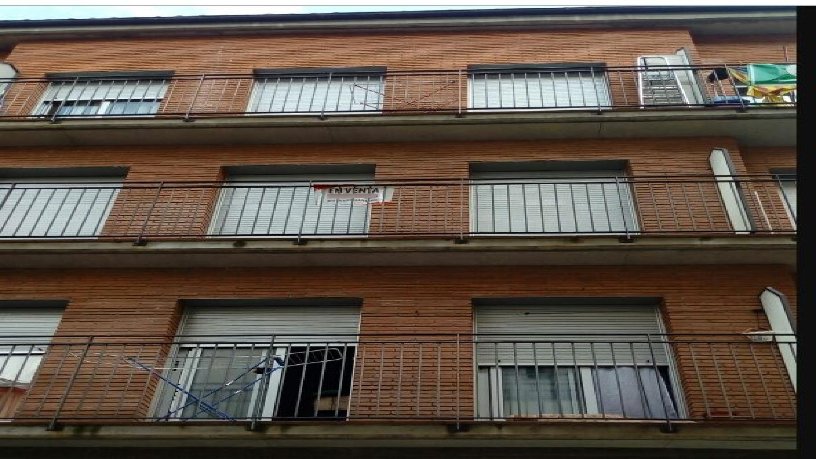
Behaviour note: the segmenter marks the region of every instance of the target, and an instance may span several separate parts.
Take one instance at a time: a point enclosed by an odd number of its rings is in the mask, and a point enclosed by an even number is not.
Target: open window
[[[33,114],[34,116],[51,117],[146,116],[155,115],[158,111],[166,93],[172,72],[128,72],[122,73],[100,72],[90,72],[75,74],[49,74],[51,80]]]
[[[471,163],[470,216],[470,229],[472,234],[576,234],[595,233],[620,234],[638,232],[638,225],[631,186],[624,170],[626,161],[537,161],[512,163]]]
[[[653,299],[560,299],[476,299],[477,359],[477,412],[480,419],[503,419],[517,417],[592,417],[646,419],[680,417],[682,412],[678,381],[673,370],[670,350],[664,338],[658,311]]]
[[[185,314],[178,338],[178,345],[163,376],[155,417],[166,420],[275,418],[344,419],[348,414],[357,341],[360,299],[317,299],[223,300],[197,300],[185,302]]]
[[[701,90],[699,80],[694,70],[690,65],[690,61],[685,49],[680,48],[675,54],[659,55],[646,55],[638,57],[636,62],[638,79],[638,87],[641,106],[665,105],[670,106],[693,106],[705,104],[705,98]]]
[[[607,108],[611,106],[611,101],[604,63],[559,63],[550,64],[472,65],[468,67],[468,109],[475,110],[567,109],[574,108]]]
[[[795,169],[774,169],[770,171],[779,185],[779,196],[790,219],[795,228],[796,224],[797,214],[797,177]]]
[[[247,112],[252,113],[285,114],[308,114],[312,113],[329,114],[346,114],[380,112],[383,108],[385,67],[358,67],[360,68],[272,69],[260,69],[255,71],[255,80]]]

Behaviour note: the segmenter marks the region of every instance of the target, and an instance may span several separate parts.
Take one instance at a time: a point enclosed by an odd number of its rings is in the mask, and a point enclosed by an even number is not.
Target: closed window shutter
[[[586,70],[512,72],[508,73],[471,73],[469,78],[470,88],[470,108],[493,108],[497,109],[538,108],[607,107],[611,105],[608,87],[603,71],[591,71]]]
[[[622,177],[623,173],[604,171],[569,171],[565,172],[526,172],[522,173],[484,172],[472,174],[471,194],[470,199],[471,233],[617,233],[637,231],[637,226],[630,187],[623,178],[615,180],[615,175]]]
[[[271,335],[275,335],[277,343],[321,343],[354,339],[359,329],[360,308],[356,306],[321,305],[317,306],[272,306],[191,306],[185,308],[185,316],[179,333],[181,342],[218,342],[269,343]],[[222,335],[203,338],[192,338],[191,335]]]
[[[168,85],[166,80],[104,80],[100,79],[84,80],[80,79],[76,81],[59,81],[51,82],[43,95],[41,102],[33,115],[43,115],[49,113],[53,106],[64,104],[60,111],[61,115],[89,115],[98,114],[102,107],[101,102],[108,102],[105,109],[105,114],[149,114],[158,111],[159,101],[164,98]]]
[[[99,234],[118,194],[122,179],[117,177],[103,178],[71,177],[61,178],[18,179],[0,182],[0,237],[86,237],[95,236]]]
[[[0,312],[0,385],[7,384],[17,385],[22,387],[31,382],[50,341],[61,319],[63,308],[37,307],[20,308],[16,307],[1,307]]]
[[[381,111],[383,102],[383,75],[362,74],[358,75],[314,76],[279,76],[261,77],[256,80],[250,100],[248,111],[260,113],[341,112]]]
[[[211,235],[361,235],[366,233],[369,220],[369,207],[365,205],[355,205],[350,201],[328,201],[309,184],[332,182],[362,184],[373,181],[373,176],[366,174],[323,174],[307,176],[286,175],[250,176],[233,176],[222,190],[216,214],[210,229]]]
[[[653,345],[649,345],[647,335],[660,335],[662,330],[656,306],[632,305],[547,305],[525,306],[501,305],[476,307],[476,329],[478,334],[477,357],[481,366],[524,364],[553,365],[617,365],[648,364],[667,365],[668,361],[666,349],[659,336],[652,336]],[[615,334],[637,334],[637,336],[615,336],[593,335],[598,333]],[[481,336],[489,333],[505,333],[510,335],[500,336]],[[515,345],[505,341],[517,341]]]

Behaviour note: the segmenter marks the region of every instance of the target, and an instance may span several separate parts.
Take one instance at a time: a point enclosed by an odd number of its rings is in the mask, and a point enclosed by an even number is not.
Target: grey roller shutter
[[[210,341],[219,342],[242,342],[269,343],[271,335],[276,335],[276,343],[323,343],[335,341],[350,341],[358,333],[360,310],[359,306],[336,306],[330,305],[308,306],[289,306],[271,305],[269,306],[189,306],[185,308],[185,316],[179,333],[181,341],[192,342]],[[229,337],[190,338],[190,335],[234,335]]]
[[[471,233],[620,233],[637,231],[637,223],[631,189],[622,172],[604,171],[533,171],[529,172],[480,172],[471,174],[472,181],[470,199]]]
[[[367,233],[369,218],[369,206],[349,201],[328,201],[309,184],[330,183],[347,183],[364,184],[373,182],[373,174],[322,174],[308,176],[288,175],[248,175],[231,177],[222,190],[210,230],[210,235],[362,235]]]
[[[477,356],[479,365],[500,365],[525,364],[552,365],[557,361],[557,365],[613,365],[630,365],[634,362],[638,364],[650,364],[653,360],[659,365],[667,365],[667,353],[664,345],[660,344],[662,330],[656,306],[634,305],[542,305],[524,306],[502,305],[478,306],[476,310],[476,330],[478,334]],[[620,335],[616,336],[598,334],[636,334],[631,336]],[[511,334],[503,336],[488,336],[482,334]],[[650,347],[648,335],[653,339],[654,343]]]
[[[7,341],[12,337],[49,337],[53,335],[62,317],[63,308],[27,307],[23,308],[11,307],[13,308],[0,307],[0,337],[2,337]]]
[[[99,234],[121,187],[122,177],[67,177],[49,178],[0,180],[0,237],[43,237],[48,236],[71,237],[91,237]]]

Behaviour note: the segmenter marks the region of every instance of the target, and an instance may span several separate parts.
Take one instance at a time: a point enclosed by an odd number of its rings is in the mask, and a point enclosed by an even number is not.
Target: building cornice
[[[132,38],[165,36],[232,35],[311,33],[368,33],[412,31],[493,30],[541,29],[546,30],[599,28],[686,28],[697,34],[791,34],[796,32],[796,7],[570,7],[555,8],[354,13],[193,16],[138,18],[77,19],[0,21],[0,50],[23,41],[115,38]]]

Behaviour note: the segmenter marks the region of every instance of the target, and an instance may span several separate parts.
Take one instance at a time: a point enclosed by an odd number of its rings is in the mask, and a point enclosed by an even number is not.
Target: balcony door
[[[515,304],[510,300],[476,306],[476,316],[478,377],[477,381],[478,417],[485,419],[502,419],[514,417],[601,417],[642,419],[679,417],[678,383],[671,369],[670,352],[661,335],[663,329],[656,306],[635,300],[628,304],[619,300],[615,304],[587,301],[553,300],[534,304],[525,300]]]
[[[158,419],[173,420],[206,419],[236,420],[255,417],[268,418],[343,418],[347,417],[359,322],[359,306],[348,303],[331,303],[324,300],[315,300],[314,304],[285,305],[274,302],[264,305],[254,299],[249,306],[226,303],[186,307],[176,351],[166,372],[155,415]]]

